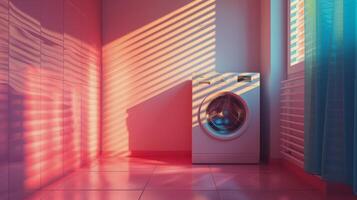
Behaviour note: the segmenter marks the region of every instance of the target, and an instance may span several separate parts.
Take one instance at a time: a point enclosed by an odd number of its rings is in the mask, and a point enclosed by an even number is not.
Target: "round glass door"
[[[216,138],[223,139],[231,139],[240,136],[243,132],[243,130],[247,123],[248,113],[247,105],[243,99],[237,95],[229,92],[225,92],[214,96],[206,100],[202,104],[204,108],[200,111],[202,119],[200,122],[202,127],[212,136]]]

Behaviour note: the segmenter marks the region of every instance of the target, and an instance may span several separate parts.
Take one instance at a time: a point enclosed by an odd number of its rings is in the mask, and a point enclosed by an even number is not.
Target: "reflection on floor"
[[[81,169],[75,172],[32,196],[30,199],[71,200],[140,200],[229,200],[315,200],[325,199],[342,200],[357,199],[354,197],[340,194],[326,196],[305,183],[297,177],[278,165],[191,165],[190,159],[180,158],[163,159],[125,158],[111,158],[109,159],[103,159],[87,167]]]

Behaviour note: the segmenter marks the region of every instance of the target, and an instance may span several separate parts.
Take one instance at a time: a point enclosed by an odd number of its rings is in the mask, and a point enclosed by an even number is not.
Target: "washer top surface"
[[[224,83],[228,85],[229,84],[245,83],[251,84],[257,81],[259,81],[260,77],[260,73],[226,73],[222,74],[216,73],[211,73],[207,75],[201,75],[193,74],[193,80],[197,83],[205,83],[211,86],[208,87],[214,87],[215,85]],[[246,79],[249,78],[248,80]]]

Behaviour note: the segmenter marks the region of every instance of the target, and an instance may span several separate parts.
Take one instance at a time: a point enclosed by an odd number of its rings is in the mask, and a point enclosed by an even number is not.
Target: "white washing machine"
[[[221,74],[214,72],[204,75],[194,75],[192,83],[193,85],[192,102],[192,163],[259,163],[260,157],[260,73],[227,73]]]

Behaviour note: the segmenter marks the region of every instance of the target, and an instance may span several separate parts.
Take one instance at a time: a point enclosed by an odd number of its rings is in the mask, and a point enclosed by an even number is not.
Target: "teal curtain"
[[[324,179],[331,182],[347,183],[353,187],[355,194],[357,193],[357,108],[356,55],[357,40],[356,33],[356,12],[357,0],[305,0],[305,170],[311,173],[319,175]]]

